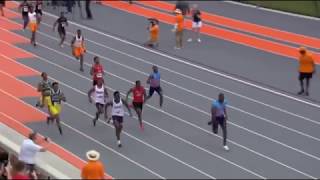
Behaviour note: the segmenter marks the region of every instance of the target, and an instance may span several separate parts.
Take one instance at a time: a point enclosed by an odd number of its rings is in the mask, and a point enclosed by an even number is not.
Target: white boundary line
[[[184,139],[172,134],[171,133],[161,129],[154,125],[145,121],[144,120],[145,123],[166,133],[190,145],[208,153],[213,156],[229,163],[256,176],[262,179],[266,179],[266,178],[249,170],[218,155],[198,146]],[[216,178],[206,173],[205,173],[198,169],[194,167],[163,151],[147,143],[146,143],[132,135],[124,131],[123,131],[125,135],[126,135],[135,140],[171,158],[187,166],[192,169],[193,169],[206,176],[212,179],[216,179]],[[87,94],[60,81],[51,77],[51,79],[52,79],[65,86],[77,92],[82,95],[87,96]],[[65,104],[78,111],[91,118],[95,117],[89,114],[89,113],[84,111],[69,103],[65,103]],[[14,77],[7,73],[0,70],[0,73],[6,74],[6,75],[15,79],[16,79],[24,84],[25,84],[34,89],[34,87],[29,84],[25,83],[25,82]],[[113,128],[113,126],[104,122],[105,121],[100,121],[104,124],[109,127]],[[0,53],[4,58],[11,59],[4,55]],[[106,87],[109,89],[113,91],[115,91],[116,90],[109,87]],[[34,55],[37,57],[45,60],[47,59]],[[87,80],[91,81],[91,80],[85,77],[81,77]],[[138,118],[134,116],[135,119],[139,119]],[[126,94],[122,93],[120,94],[124,95]],[[57,64],[53,63],[51,63],[55,65]],[[82,75],[81,76],[78,75],[80,78]]]
[[[91,81],[90,79],[83,76],[84,75],[79,75],[79,74],[65,68],[61,66],[51,62],[51,61],[46,60],[43,58],[38,56],[38,58],[42,59],[42,60],[54,65],[67,71],[78,76],[88,80]],[[309,177],[313,177],[312,176],[295,169],[280,162],[279,164],[283,165],[288,168]],[[153,125],[147,122],[145,122],[149,125],[156,128],[161,130],[162,132],[169,133],[172,137],[172,134]],[[277,161],[263,155],[261,156],[264,157],[275,162],[278,162]],[[164,113],[171,117],[175,118],[175,116],[168,113]],[[173,137],[179,138],[180,141],[182,139],[184,141],[189,142],[185,140],[179,137],[174,135]],[[237,125],[234,126],[239,127],[248,131],[248,129],[242,127]],[[73,88],[71,86],[72,90],[73,89],[77,92],[79,92],[79,90],[76,90]],[[66,84],[59,82],[62,84],[66,85],[68,87],[71,87]],[[272,139],[270,138],[267,140],[276,141]],[[156,109],[149,105],[146,105],[154,109]],[[256,151],[250,150],[251,152],[255,152]],[[261,154],[256,152],[256,154],[261,155]],[[244,148],[247,150],[250,148]],[[71,58],[73,59],[70,55],[69,58]],[[295,150],[298,150],[294,148],[292,148]],[[114,89],[108,88],[112,90]],[[202,149],[204,148],[198,147]],[[207,151],[207,153],[209,152],[211,151]],[[44,45],[39,44],[42,46]],[[24,51],[26,50],[21,49]],[[180,119],[179,117],[178,121]],[[191,142],[187,143],[189,144]],[[65,56],[67,56],[66,54]],[[257,134],[256,132],[255,134]],[[194,146],[196,146],[195,144]],[[288,147],[290,147],[289,145]],[[250,130],[249,131],[250,133]],[[192,146],[192,143],[191,144]],[[287,148],[287,145],[286,146]]]
[[[319,39],[315,37],[305,35],[287,31],[278,29],[263,25],[260,25],[252,22],[244,21],[238,19],[232,18],[225,16],[223,16],[216,14],[211,13],[207,11],[203,11],[203,12],[208,14],[209,15],[219,16],[219,17],[230,20],[235,21],[239,23],[244,23],[257,26],[260,28],[262,28],[270,30],[288,34],[298,36],[301,38],[308,38],[319,41]],[[250,33],[261,36],[271,38],[275,40],[279,40],[282,41],[287,42],[298,45],[303,45],[312,48],[317,48],[310,45],[304,44],[299,44],[299,43],[288,40],[287,39],[275,38],[270,35],[263,34],[249,31],[246,29],[235,27],[223,24],[223,23],[212,22],[204,19],[203,21],[208,23],[211,24],[216,24],[225,27],[230,28],[244,32]],[[156,7],[149,5],[142,4],[142,5],[152,7],[162,11],[171,12],[169,10]],[[141,3],[137,2],[138,3],[140,4]]]
[[[69,23],[77,26],[82,28],[96,33],[113,39],[121,42],[144,50],[155,54],[166,58],[195,68],[207,72],[238,82],[258,89],[274,94],[280,96],[311,106],[320,109],[320,105],[298,98],[279,92],[276,91],[262,86],[239,79],[225,74],[212,70],[199,65],[194,64],[168,55],[142,46],[114,36],[101,32],[89,27],[76,23],[72,21],[69,21]],[[43,13],[47,15],[56,18],[58,18],[58,16],[53,15],[50,13],[45,12]]]
[[[234,1],[226,0],[227,1],[222,1],[224,2],[237,5],[247,7],[253,8],[257,9],[257,8],[262,10],[271,12],[281,14],[290,16],[295,17],[303,18],[303,19],[319,21],[320,19],[315,17],[309,16],[298,14],[288,12],[277,10],[261,7],[257,7],[256,5],[248,4],[243,3]]]
[[[298,134],[317,141],[320,142],[320,139],[318,138],[302,132],[275,122],[272,122],[274,121],[262,117],[251,113],[233,106],[229,106],[230,108],[248,115],[253,117],[264,121],[274,125],[285,129]],[[148,74],[128,66],[111,59],[87,50],[87,52],[95,56],[98,56],[106,60],[115,64],[117,64],[133,71],[136,72],[140,73],[147,76]],[[195,92],[179,86],[173,83],[162,80],[164,82],[170,85],[178,88],[211,101],[214,98],[211,98]],[[163,96],[175,102],[183,105],[194,110],[207,115],[210,116],[210,114],[206,112],[195,107],[191,106],[173,98],[172,98],[165,95]],[[279,110],[282,112],[286,112],[290,115],[293,115],[297,117],[305,119],[314,123],[320,126],[320,122],[315,121],[301,116],[293,113],[288,112],[284,110]],[[131,84],[135,84],[134,83],[122,77],[116,75],[112,73],[105,71],[108,74],[115,77],[127,82]],[[56,50],[46,46],[43,46],[46,48],[57,53],[67,57],[72,58],[71,56],[68,56]],[[58,40],[58,39],[41,32],[37,32],[51,39]],[[90,67],[91,66],[87,63],[83,63],[85,64]],[[269,107],[274,107],[270,105],[269,105],[265,105]],[[92,42],[92,41],[87,39],[87,40]],[[264,106],[265,104],[261,102]],[[234,94],[236,93],[230,92]],[[44,25],[48,26],[47,24]],[[228,93],[228,90],[224,90],[227,91]],[[255,99],[254,102],[256,101]]]
[[[78,133],[85,135],[87,138],[109,150],[129,161],[138,166],[142,168],[156,176],[162,179],[166,179],[153,171],[129,158],[122,154],[107,146],[100,142],[89,136],[84,133]],[[35,109],[39,112],[46,115],[47,117],[47,114],[34,107],[18,98],[7,92],[1,89],[0,90],[1,92],[14,99],[26,105]],[[24,84],[25,84],[35,89],[34,87],[21,80],[16,78],[17,77],[12,76],[1,70],[0,71],[0,72],[7,75],[8,76],[16,79]],[[72,128],[71,126],[63,122],[61,122],[61,123],[74,130],[77,130],[74,128]],[[1,54],[3,57],[7,57],[5,55]],[[77,132],[81,132],[82,131],[78,131],[78,129]],[[90,114],[89,117],[91,117]],[[66,104],[68,105],[67,102]],[[81,112],[83,112],[82,110]]]
[[[312,178],[312,176],[296,169],[283,163],[273,159],[267,156],[253,150],[237,143],[231,140],[227,140],[231,143],[234,144],[239,147],[249,151],[257,155],[267,159],[285,167],[299,173],[308,177]],[[221,139],[222,139],[222,137],[211,132],[198,126],[191,123],[169,113],[163,111],[163,113],[182,122],[186,123],[189,125],[205,132],[208,134],[213,135]],[[71,73],[89,81],[90,81],[90,79],[72,71],[68,69],[66,69],[49,61],[44,60],[40,57],[41,60],[50,63]],[[77,92],[82,94],[82,92],[62,82],[55,79],[51,78],[52,79],[67,87],[72,89]],[[147,124],[161,131],[165,131],[158,127],[145,121],[143,121]],[[150,108],[158,111],[158,109],[152,106],[148,105],[146,106],[150,107]],[[32,69],[31,68],[23,64],[20,65],[27,67],[26,68]],[[113,91],[114,91],[114,89],[107,87],[109,89]],[[9,58],[0,54],[2,56],[8,59]],[[123,95],[126,95],[122,93],[120,93]],[[104,124],[105,124],[103,120],[102,122]],[[14,61],[10,59],[9,59],[9,60]]]

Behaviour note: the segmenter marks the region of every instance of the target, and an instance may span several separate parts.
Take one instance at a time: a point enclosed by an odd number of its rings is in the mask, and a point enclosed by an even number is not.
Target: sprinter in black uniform
[[[24,0],[19,6],[20,10],[21,8],[23,23],[23,30],[26,29],[27,26],[29,22],[28,14],[30,6],[32,6],[26,1],[28,0]]]
[[[39,25],[42,19],[42,14],[43,16],[42,9],[43,1],[41,0],[37,0],[35,6],[35,10],[37,17],[37,22]]]
[[[4,15],[3,7],[5,7],[5,0],[0,0],[0,8],[1,16],[5,16]]]
[[[61,12],[60,16],[56,21],[53,26],[53,31],[54,31],[57,24],[58,24],[58,32],[61,40],[59,45],[62,47],[63,47],[63,43],[64,43],[66,35],[66,32],[65,27],[68,26],[68,22],[66,17],[64,16],[64,12]]]

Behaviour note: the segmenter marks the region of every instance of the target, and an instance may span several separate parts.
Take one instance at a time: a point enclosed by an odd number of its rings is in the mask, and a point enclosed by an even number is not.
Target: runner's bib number
[[[64,27],[66,26],[66,23],[65,22],[61,22],[61,26]]]
[[[23,9],[24,12],[28,12],[28,7],[26,6],[24,6]]]
[[[40,4],[37,6],[39,11],[40,10],[42,9],[42,5]]]
[[[102,73],[97,73],[96,76],[98,78],[102,78],[103,74],[102,76]]]

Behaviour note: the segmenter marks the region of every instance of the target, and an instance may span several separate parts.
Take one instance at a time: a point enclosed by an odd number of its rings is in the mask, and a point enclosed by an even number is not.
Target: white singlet
[[[124,110],[122,100],[121,98],[119,103],[114,102],[116,101],[114,100],[113,99],[112,113],[111,112],[112,116],[119,116],[123,117],[124,115]]]
[[[28,15],[30,23],[36,23],[37,21],[36,13],[35,12],[31,13],[29,11]]]
[[[105,104],[105,93],[104,91],[105,89],[103,85],[100,89],[96,84],[95,89],[95,103],[104,104]]]
[[[82,47],[83,38],[81,35],[79,39],[78,35],[76,35],[75,39],[76,37],[74,44],[75,47]]]

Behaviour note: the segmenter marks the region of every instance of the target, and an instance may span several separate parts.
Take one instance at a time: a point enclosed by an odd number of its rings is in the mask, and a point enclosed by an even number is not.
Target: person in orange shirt
[[[298,93],[300,95],[304,93],[305,91],[305,95],[308,96],[309,94],[309,86],[310,80],[315,72],[315,64],[314,60],[312,56],[309,52],[307,52],[306,48],[302,47],[299,50],[300,55],[299,60],[299,78],[301,89]],[[306,80],[306,89],[304,88],[304,84],[303,82],[305,78]]]
[[[180,9],[176,9],[174,12],[176,13],[176,24],[174,26],[173,32],[174,30],[176,37],[176,44],[175,49],[180,49],[182,48],[183,36],[184,22],[184,18],[182,14],[182,11]]]
[[[150,23],[150,27],[149,25],[148,30],[150,34],[150,36],[148,42],[146,44],[147,46],[152,47],[158,47],[159,32],[159,28],[158,21],[159,20],[152,18],[149,19]]]
[[[83,60],[84,62],[83,58],[84,54],[86,51],[84,44],[84,39],[82,35],[81,34],[81,30],[79,29],[78,28],[76,36],[72,39],[71,45],[72,49],[72,52],[76,59],[80,59],[80,71],[82,72],[84,71],[83,66]]]
[[[100,153],[94,150],[93,150],[86,152],[87,160],[88,158],[88,163],[82,168],[81,175],[82,179],[86,179],[87,180],[92,179],[96,179],[96,180],[100,179],[104,179],[104,173],[105,175],[104,169],[104,165],[99,161],[100,155]]]
[[[29,23],[30,29],[32,33],[31,40],[30,38],[31,44],[34,44],[32,45],[36,46],[36,39],[35,41],[36,36],[36,32],[38,28],[37,20],[37,16],[35,11],[34,10],[32,6],[30,6],[29,13],[28,12]]]

